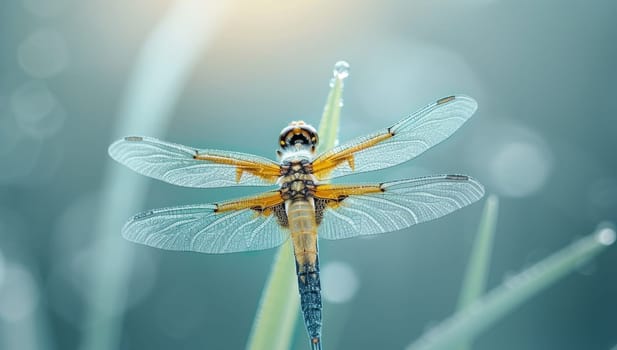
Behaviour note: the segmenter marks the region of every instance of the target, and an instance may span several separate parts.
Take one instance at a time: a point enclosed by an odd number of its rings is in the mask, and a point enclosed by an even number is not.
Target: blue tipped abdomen
[[[298,283],[301,302],[301,307],[308,335],[310,339],[312,350],[321,349],[322,308],[320,278],[318,260],[315,265],[303,266],[297,266]]]

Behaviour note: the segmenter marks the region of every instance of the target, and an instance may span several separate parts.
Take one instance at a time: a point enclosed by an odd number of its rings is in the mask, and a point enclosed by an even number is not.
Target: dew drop
[[[342,80],[349,76],[350,64],[345,61],[338,61],[335,65],[333,71],[333,75],[334,77]]]
[[[608,246],[614,243],[616,239],[616,234],[614,230],[610,228],[605,228],[598,232],[597,235],[597,239],[599,243],[603,245]]]

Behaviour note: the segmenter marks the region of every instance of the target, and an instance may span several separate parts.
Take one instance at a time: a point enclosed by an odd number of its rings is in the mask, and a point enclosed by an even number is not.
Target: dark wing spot
[[[149,210],[149,211],[142,212],[135,215],[134,215],[132,219],[135,220],[140,220],[148,217],[154,214],[154,212],[153,210]]]
[[[134,142],[138,142],[143,141],[143,138],[138,136],[129,136],[124,138],[125,141]]]
[[[456,180],[465,181],[469,180],[469,177],[465,175],[446,175],[446,179],[451,180]]]
[[[449,102],[455,99],[455,96],[449,96],[447,97],[442,98],[438,100],[437,100],[436,104],[439,105]]]

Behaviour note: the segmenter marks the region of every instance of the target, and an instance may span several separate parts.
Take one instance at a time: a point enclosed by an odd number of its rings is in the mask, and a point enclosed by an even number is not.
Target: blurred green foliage
[[[438,97],[464,92],[480,102],[476,115],[450,139],[406,165],[357,177],[353,181],[380,181],[451,172],[471,174],[500,198],[499,233],[495,238],[485,289],[495,290],[505,278],[579,239],[603,220],[617,221],[617,161],[615,150],[617,75],[615,2],[535,1],[467,1],[427,2],[389,1],[358,6],[357,2],[231,2],[209,38],[211,44],[196,57],[182,84],[175,85],[168,112],[173,117],[160,136],[169,141],[205,148],[227,149],[274,157],[278,132],[292,120],[302,119],[317,125],[327,85],[323,75],[337,58],[344,57],[355,67],[345,93],[345,123],[339,134],[341,141],[383,128]],[[177,2],[159,0],[144,2],[109,1],[19,0],[0,4],[0,185],[0,349],[77,349],[84,336],[86,310],[95,296],[86,286],[102,277],[91,270],[91,259],[127,273],[123,309],[109,309],[117,320],[119,349],[237,349],[245,346],[275,251],[215,256],[161,251],[135,246],[133,265],[123,266],[117,250],[95,255],[102,244],[95,225],[104,207],[124,205],[125,200],[106,204],[107,146],[120,135],[115,126],[123,122],[125,103],[141,50]],[[353,268],[359,280],[358,293],[344,305],[326,301],[324,338],[330,349],[401,349],[455,311],[482,207],[476,204],[445,218],[374,239],[321,242],[320,251],[323,262],[344,262]],[[473,341],[475,349],[608,349],[617,342],[614,330],[617,253],[611,248],[517,308]],[[253,193],[252,189],[199,190],[179,188],[146,179],[149,188],[140,209],[215,201]],[[176,63],[180,42],[166,39],[161,56],[168,66],[147,74],[158,85]],[[134,125],[130,133],[148,133],[151,114],[143,112],[144,121]],[[120,224],[108,223],[106,237],[120,237]],[[298,331],[291,348],[307,346],[304,334]],[[113,164],[127,182],[140,176]],[[125,199],[138,194],[138,188],[121,191]],[[142,109],[161,101],[144,101]]]

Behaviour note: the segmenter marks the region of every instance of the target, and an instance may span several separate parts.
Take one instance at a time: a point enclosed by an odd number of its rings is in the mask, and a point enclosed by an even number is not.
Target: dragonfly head
[[[318,142],[318,135],[316,129],[310,125],[302,121],[294,121],[280,132],[279,143],[282,151],[291,151],[310,150],[311,153],[314,153]]]

